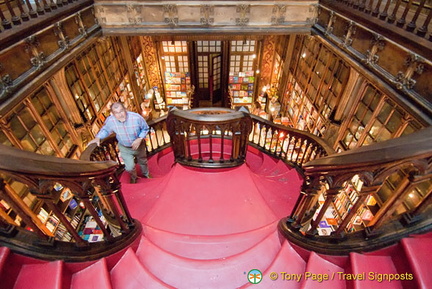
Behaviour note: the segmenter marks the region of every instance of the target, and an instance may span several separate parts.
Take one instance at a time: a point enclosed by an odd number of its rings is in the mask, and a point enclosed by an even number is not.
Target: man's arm
[[[108,119],[107,119],[104,125],[96,135],[96,137],[87,144],[87,146],[91,144],[96,143],[98,147],[100,145],[100,141],[103,139],[104,139],[109,136],[112,132],[108,124]]]

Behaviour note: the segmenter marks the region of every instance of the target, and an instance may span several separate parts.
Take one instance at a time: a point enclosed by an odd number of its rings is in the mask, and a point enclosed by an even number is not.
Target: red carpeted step
[[[72,275],[71,285],[70,289],[79,289],[83,288],[88,289],[111,289],[110,275],[108,271],[106,262],[105,258],[100,259],[100,260],[86,268],[77,272]]]
[[[194,259],[214,259],[223,258],[238,254],[253,247],[266,238],[270,233],[276,231],[278,220],[276,222],[255,230],[235,234],[225,235],[187,235],[168,232],[147,226],[143,227],[143,234],[153,243],[162,249],[176,255],[187,258]]]
[[[260,167],[259,167],[252,171],[257,174],[264,175],[265,175],[272,171],[279,161],[279,160],[274,159],[269,156],[265,155],[261,164]]]
[[[302,280],[301,289],[313,289],[317,288],[324,289],[346,289],[346,281],[342,280],[338,277],[338,272],[343,273],[346,271],[344,269],[326,260],[315,253],[311,251],[307,264],[306,269],[302,276]]]
[[[13,289],[30,289],[28,288],[37,289],[62,289],[62,284],[63,278],[67,277],[62,275],[67,272],[63,272],[64,263],[61,261],[53,261],[55,262],[50,262],[38,264],[27,264],[23,265],[17,278]]]
[[[409,263],[411,268],[414,275],[413,277],[418,286],[419,289],[428,289],[432,288],[432,276],[431,272],[432,264],[432,256],[430,252],[432,247],[432,238],[405,238],[400,241],[403,247]]]
[[[251,283],[240,288],[256,289],[254,288],[271,289],[299,289],[301,285],[301,281],[305,272],[306,263],[292,247],[287,240],[286,242],[285,240],[280,251],[271,265],[266,270],[262,270],[263,274],[262,282],[255,284]]]
[[[246,164],[250,167],[251,171],[255,172],[256,171],[260,168],[263,163],[264,157],[265,157],[263,153],[254,147],[248,146],[248,148],[246,156]]]
[[[165,175],[169,173],[173,164],[174,164],[174,155],[171,148],[168,148],[157,154],[148,158],[148,165],[151,176],[157,178]]]
[[[400,280],[393,280],[389,281],[381,278],[386,278],[384,274],[391,274],[396,277],[398,273],[391,257],[389,256],[383,256],[367,255],[356,253],[350,253],[352,275],[343,276],[350,278],[357,277],[353,281],[354,289],[377,289],[381,288],[392,289],[401,289],[403,288]]]
[[[5,266],[6,268],[6,260],[7,260],[10,253],[10,249],[6,247],[0,247],[0,276],[1,278],[4,271]]]
[[[169,174],[162,177],[142,180],[135,184],[122,184],[122,190],[126,203],[133,218],[141,221],[150,210],[159,198],[161,193],[165,188],[167,183],[166,179],[167,180],[172,172],[169,173]]]
[[[207,260],[195,260],[179,257],[162,250],[148,240],[144,238],[138,249],[136,254],[143,265],[159,279],[168,284],[178,289],[203,288],[228,289],[237,288],[247,283],[246,275],[251,269],[258,268],[266,268],[270,265],[280,249],[280,240],[276,231],[270,235],[264,240],[254,247],[247,251],[237,255],[226,258]]]
[[[150,273],[140,262],[132,249],[129,248],[122,257],[119,261],[113,268],[110,273],[111,277],[112,289],[159,289],[174,288],[163,283]]]
[[[280,179],[266,177],[255,174],[250,174],[257,188],[268,205],[279,219],[289,214],[293,208],[299,194],[303,181],[295,170],[292,170],[282,175]]]
[[[249,168],[245,166],[221,170],[209,170],[201,171],[184,167],[178,164],[173,167],[171,177],[166,180],[166,186],[160,197],[151,210],[142,221],[144,225],[148,225],[158,229],[174,233],[196,235],[225,235],[254,230],[272,223],[278,219],[266,204],[262,196],[254,184],[249,173]]]

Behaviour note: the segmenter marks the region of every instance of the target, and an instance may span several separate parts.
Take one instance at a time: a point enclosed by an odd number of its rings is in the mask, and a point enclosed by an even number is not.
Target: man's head
[[[126,116],[127,116],[125,107],[124,106],[121,102],[116,102],[111,105],[111,112],[116,119],[121,122],[125,122],[126,120]]]

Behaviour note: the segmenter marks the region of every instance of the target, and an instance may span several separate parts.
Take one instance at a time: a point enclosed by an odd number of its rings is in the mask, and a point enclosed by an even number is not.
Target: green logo
[[[263,277],[262,272],[256,269],[253,269],[249,271],[247,275],[248,281],[253,284],[257,284],[261,282]]]

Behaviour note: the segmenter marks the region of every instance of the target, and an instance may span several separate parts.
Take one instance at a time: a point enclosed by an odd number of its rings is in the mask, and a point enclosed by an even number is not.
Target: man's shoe
[[[149,174],[144,177],[149,179],[153,177]]]

